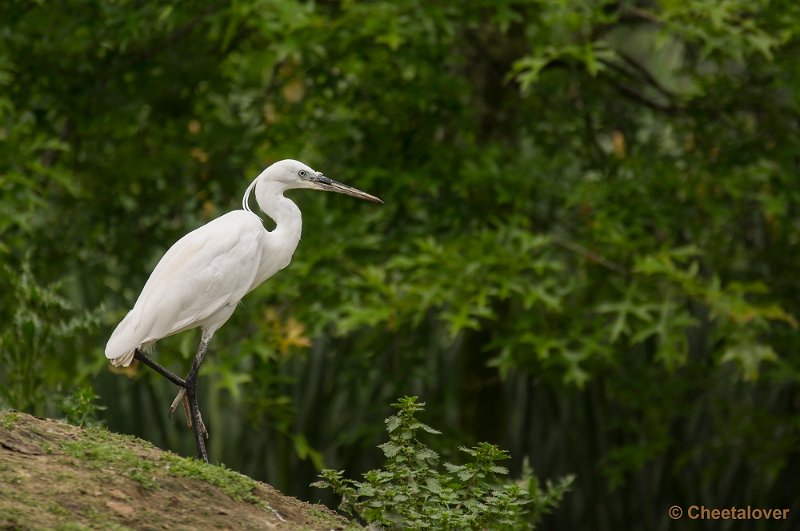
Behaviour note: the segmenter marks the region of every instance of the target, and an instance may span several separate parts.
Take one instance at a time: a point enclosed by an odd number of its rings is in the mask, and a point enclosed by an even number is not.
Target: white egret
[[[213,334],[229,319],[240,300],[249,292],[289,264],[301,237],[302,215],[296,204],[282,195],[286,190],[303,188],[339,192],[378,203],[383,202],[376,197],[333,180],[295,160],[282,160],[271,165],[252,181],[243,195],[242,209],[230,212],[183,236],[165,253],[149,277],[133,308],[117,326],[106,345],[105,354],[113,366],[128,366],[135,357],[181,388],[171,407],[171,413],[179,402],[183,402],[189,424],[193,426],[199,458],[208,462],[204,439],[207,435],[197,404],[196,388],[197,374]],[[188,376],[184,381],[143,354],[151,349],[158,340],[194,328],[201,328],[201,339]],[[259,208],[275,222],[275,230],[267,231],[261,220],[250,208],[248,201],[253,191]]]

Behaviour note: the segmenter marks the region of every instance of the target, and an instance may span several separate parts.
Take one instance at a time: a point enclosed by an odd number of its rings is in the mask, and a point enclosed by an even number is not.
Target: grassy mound
[[[60,422],[11,411],[1,411],[0,419],[0,528],[30,528],[165,529],[169,528],[304,529],[344,529],[350,526],[349,522],[322,506],[308,504],[281,494],[271,487],[225,468],[177,456],[134,437],[115,434],[101,428],[80,428]]]

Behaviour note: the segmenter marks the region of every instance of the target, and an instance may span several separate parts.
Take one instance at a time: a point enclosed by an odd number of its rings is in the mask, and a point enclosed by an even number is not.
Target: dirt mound
[[[0,416],[0,527],[13,529],[44,528],[223,529],[346,529],[353,525],[323,506],[308,504],[281,494],[271,487],[219,466],[209,465],[166,452],[134,437],[113,434],[102,428],[81,428],[12,411],[1,411]]]

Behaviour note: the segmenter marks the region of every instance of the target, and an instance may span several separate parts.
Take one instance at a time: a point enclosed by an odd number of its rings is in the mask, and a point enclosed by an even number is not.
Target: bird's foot
[[[169,409],[169,414],[170,418],[177,408],[179,403],[183,406],[184,415],[187,423],[187,427],[192,428],[193,426],[191,411],[185,389],[180,389],[176,397],[173,401]],[[209,438],[208,432],[203,422],[201,414],[198,409],[198,418],[200,429],[205,439]]]
[[[187,422],[187,426],[190,427],[192,426],[191,421],[191,416],[188,411],[188,401],[186,395],[185,389],[181,388],[175,399],[173,401],[169,409],[169,417],[171,418],[174,412],[177,408],[179,403],[183,404],[185,416]]]

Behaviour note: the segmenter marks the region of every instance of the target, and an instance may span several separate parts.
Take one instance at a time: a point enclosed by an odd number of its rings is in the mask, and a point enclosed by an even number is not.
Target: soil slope
[[[0,529],[84,528],[95,529],[297,529],[328,530],[350,528],[351,524],[323,506],[311,505],[281,494],[271,487],[224,468],[177,456],[136,438],[111,433],[101,428],[84,429],[49,419],[42,419],[11,411],[0,411]]]

